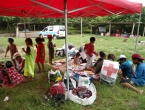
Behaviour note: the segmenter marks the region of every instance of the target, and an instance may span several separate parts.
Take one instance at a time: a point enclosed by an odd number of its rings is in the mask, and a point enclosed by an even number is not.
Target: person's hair
[[[8,68],[11,68],[13,65],[11,61],[7,61],[5,65],[7,69]]]
[[[132,58],[134,59],[138,59],[139,62],[143,62],[143,60],[138,58]]]
[[[33,45],[32,39],[31,38],[27,38],[26,37],[25,42],[29,42],[30,45]]]
[[[91,37],[90,40],[90,42],[94,42],[95,41],[95,37]]]
[[[115,55],[113,54],[108,54],[108,58],[106,59],[114,61],[115,59]]]
[[[14,39],[12,38],[8,38],[8,42],[13,43],[14,41]]]
[[[126,58],[120,58],[120,61],[126,61]]]
[[[38,37],[34,40],[37,42],[42,42],[42,38]]]
[[[77,52],[76,55],[77,57],[80,56],[80,52]]]
[[[106,54],[102,51],[99,52],[100,57],[106,57]]]

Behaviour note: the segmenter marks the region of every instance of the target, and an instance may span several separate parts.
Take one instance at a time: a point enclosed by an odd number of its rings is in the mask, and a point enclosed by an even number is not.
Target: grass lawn
[[[117,79],[116,85],[112,86],[112,87],[108,85],[108,84],[104,82],[101,84],[99,84],[94,81],[97,91],[97,96],[96,100],[92,105],[88,106],[83,106],[68,100],[66,100],[64,105],[60,108],[58,108],[58,110],[145,110],[145,93],[141,95],[129,89],[122,87],[119,83],[120,79]],[[45,68],[46,72],[44,73],[39,74],[35,73],[35,80],[32,82],[27,82],[18,86],[17,87],[12,89],[0,88],[0,110],[57,110],[57,109],[52,107],[49,103],[45,106],[42,104],[43,100],[43,95],[47,93],[49,86],[47,78],[47,74],[51,67],[46,64],[45,64]],[[83,44],[88,43],[91,36],[96,36],[95,49],[98,52],[102,50],[103,51],[107,54],[112,53],[116,56],[116,61],[120,54],[125,54],[129,60],[130,58],[131,60],[131,56],[134,52],[135,44],[135,38],[130,38],[126,41],[128,42],[123,42],[123,38],[111,37],[102,37],[94,35],[89,34],[85,34],[84,37],[80,38],[80,35],[69,35],[68,38],[68,42],[71,43],[75,44],[76,47],[80,47],[82,43]],[[15,38],[15,43],[18,47],[23,46],[25,45],[24,38]],[[53,40],[53,43],[57,45],[56,49],[62,47],[65,41],[64,39],[59,39],[57,40]],[[145,46],[139,45],[137,45],[137,52],[140,53],[145,59]],[[8,37],[0,37],[0,46],[4,47],[5,49],[8,44],[7,39],[7,38]],[[9,96],[9,101],[7,102],[2,101],[5,97],[5,96]],[[48,53],[46,56],[46,63],[48,62]],[[142,89],[145,91],[145,87],[139,87],[137,88]],[[139,38],[139,42],[141,40],[145,40],[145,38]],[[60,57],[56,57],[54,60],[60,59]],[[35,71],[37,71],[37,65],[35,65]],[[45,46],[47,43],[47,38],[45,41]],[[3,55],[0,59],[4,59]],[[34,39],[33,37],[34,44],[36,44]],[[47,45],[46,47],[46,52],[47,50]]]

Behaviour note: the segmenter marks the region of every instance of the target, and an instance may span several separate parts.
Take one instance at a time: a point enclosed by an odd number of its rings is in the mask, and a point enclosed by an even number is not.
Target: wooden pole
[[[19,27],[17,23],[16,28],[16,36],[18,39],[19,35]]]
[[[143,32],[143,38],[144,36],[145,30],[145,26]]]
[[[133,25],[131,35],[133,35],[135,24],[134,22]]]
[[[111,23],[109,23],[109,37],[111,34]]]

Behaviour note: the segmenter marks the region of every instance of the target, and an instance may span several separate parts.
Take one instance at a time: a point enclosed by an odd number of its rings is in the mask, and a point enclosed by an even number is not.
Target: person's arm
[[[134,66],[136,65],[132,64],[131,69],[132,73],[135,74],[134,70]]]
[[[30,47],[28,45],[25,51],[24,47],[22,50],[27,54],[30,55],[31,54]]]
[[[144,70],[142,67],[137,67],[134,75],[135,75],[135,76],[138,80],[141,76]]]
[[[8,45],[6,50],[5,57],[7,56],[7,52],[9,51],[9,45]]]

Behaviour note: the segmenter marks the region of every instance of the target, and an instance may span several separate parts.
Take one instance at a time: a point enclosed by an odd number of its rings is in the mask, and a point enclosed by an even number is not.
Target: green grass
[[[129,89],[122,87],[119,83],[119,79],[117,79],[116,85],[111,87],[107,83],[103,82],[102,84],[99,84],[94,81],[97,91],[97,97],[95,101],[92,105],[88,106],[83,106],[75,103],[71,101],[67,100],[64,105],[60,108],[57,110],[145,110],[145,93],[142,94],[144,95],[140,95],[130,89]],[[46,106],[42,105],[43,99],[43,95],[46,94],[47,90],[49,89],[49,85],[47,79],[47,72],[52,68],[46,64],[45,65],[46,72],[42,74],[35,74],[35,80],[32,82],[27,82],[12,89],[8,89],[4,88],[0,89],[0,110],[52,110],[56,110],[58,109],[52,107],[49,103]],[[94,35],[89,34],[85,34],[84,37],[80,38],[80,35],[69,35],[68,38],[68,43],[72,43],[76,45],[75,46],[79,48],[82,44],[88,43],[91,36],[96,36],[95,49],[98,52],[102,50],[103,51],[107,54],[111,53],[115,54],[116,58],[117,59],[120,54],[124,54],[129,58],[127,59],[131,59],[131,56],[134,52],[135,42],[135,38],[129,38],[127,42],[123,42],[123,38],[111,37],[102,37]],[[62,39],[57,39],[59,40],[53,40],[53,43],[57,45],[56,49],[62,47],[66,40]],[[145,50],[144,46],[140,45],[137,45],[137,52],[141,54],[144,58],[145,57],[145,53],[144,55]],[[0,46],[3,46],[5,49],[8,44],[7,39],[7,37],[0,37],[0,42],[1,40]],[[15,38],[15,43],[19,46],[23,46],[25,45],[24,38]],[[9,96],[9,98],[10,98],[8,102],[4,102],[3,100],[5,96]],[[145,92],[145,87],[138,87],[139,89],[143,89]],[[46,56],[46,62],[48,62],[48,53]],[[145,38],[139,38],[139,42],[141,40],[145,40]],[[60,59],[60,57],[56,57],[54,60]],[[35,65],[35,71],[37,71],[37,65]],[[47,40],[46,38],[45,45],[47,44]],[[36,41],[34,39],[33,37],[33,41]],[[46,47],[46,52],[47,50],[47,45]],[[36,44],[35,42],[33,43]]]

